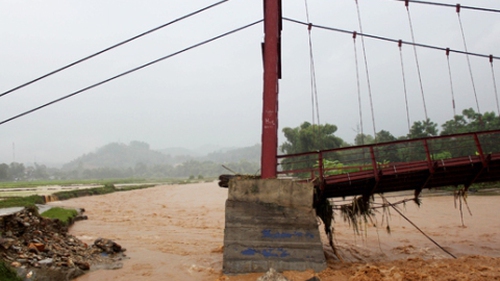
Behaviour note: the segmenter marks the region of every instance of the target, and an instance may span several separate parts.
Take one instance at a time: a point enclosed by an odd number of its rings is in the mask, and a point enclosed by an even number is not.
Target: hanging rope
[[[454,116],[458,115],[456,113],[455,99],[454,96],[453,83],[451,70],[449,57],[450,51],[450,50],[448,47],[446,50],[447,61],[449,73],[450,86],[452,99],[453,116]]]
[[[479,106],[478,98],[473,75],[469,56],[470,55],[466,54],[467,61],[472,85],[476,103],[478,113],[480,114],[481,112]],[[463,41],[464,48],[465,52],[468,52],[464,30],[460,15],[460,4],[456,4],[456,11],[459,23]]]
[[[309,49],[310,71],[310,84],[311,94],[312,116],[312,122],[314,126],[316,120],[318,125],[320,124],[319,111],[319,106],[317,92],[317,88],[315,72],[315,68],[313,52],[311,31],[312,27],[312,23],[310,21],[309,16],[308,5],[307,0],[305,0],[305,5],[306,17],[308,24],[308,39]],[[315,115],[316,112],[316,117]]]
[[[362,111],[361,94],[360,83],[359,70],[358,57],[357,53],[356,42],[357,33],[355,30],[353,33],[353,39],[354,55],[355,59],[356,75],[357,89],[358,101],[359,121],[361,137],[361,145],[364,145],[364,135],[363,118]]]
[[[399,40],[398,45],[399,49],[401,66],[403,83],[404,91],[405,102],[407,119],[408,131],[410,135],[411,132],[411,123],[410,118],[408,101],[407,92],[406,82],[405,75],[403,59],[402,48],[402,40]]]
[[[419,63],[415,42],[413,27],[410,13],[409,8],[409,2],[410,1],[406,0],[405,5],[409,22],[414,52],[415,62],[416,64],[419,81],[424,110],[425,118],[426,120],[430,119],[428,117],[426,104],[423,86],[420,68]]]
[[[377,143],[376,132],[376,128],[374,112],[373,101],[372,96],[371,85],[369,75],[368,63],[367,61],[366,50],[364,41],[364,37],[361,37],[361,40],[363,53],[365,68],[367,83],[368,90],[370,103],[371,112],[373,128],[375,143]],[[361,20],[360,11],[359,7],[358,0],[355,0],[357,11],[358,21],[361,34],[363,32]]]
[[[494,90],[496,101],[498,116],[500,116],[500,108],[499,104],[497,88],[495,76],[493,61],[493,55],[490,55],[489,59],[491,67],[492,78],[493,82]]]

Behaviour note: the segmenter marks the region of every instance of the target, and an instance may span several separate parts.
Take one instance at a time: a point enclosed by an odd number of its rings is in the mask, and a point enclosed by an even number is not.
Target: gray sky
[[[46,163],[67,162],[110,142],[146,141],[155,149],[174,147],[196,148],[205,145],[228,147],[250,146],[260,142],[262,99],[262,64],[260,44],[263,38],[262,24],[190,51],[0,126],[0,163],[13,161]],[[174,1],[76,1],[72,0],[26,1],[0,0],[0,93],[83,57],[215,2],[208,0]],[[150,61],[262,18],[262,0],[232,0],[207,12],[176,24],[39,82],[0,98],[0,121]],[[312,34],[318,91],[320,122],[336,124],[339,128],[337,134],[349,143],[353,141],[359,122],[353,41],[349,34],[313,29]],[[399,51],[396,44],[366,38],[365,42],[377,130],[387,130],[397,136],[407,134],[407,126]],[[307,28],[285,21],[283,33],[283,78],[280,82],[279,117],[280,132],[283,127],[295,127],[304,121],[312,122]],[[420,4],[409,4],[416,42],[460,50],[464,50],[458,19],[454,9]],[[452,118],[451,94],[446,57],[442,51],[417,48],[429,118],[439,124]],[[359,0],[364,33],[411,41],[410,29],[404,3],[390,0]],[[500,56],[500,14],[462,10],[461,15],[469,52]],[[349,30],[359,30],[354,0],[332,1],[308,0],[311,23]],[[476,106],[465,55],[452,54],[450,58],[458,114],[462,109]],[[481,112],[497,110],[490,65],[487,59],[470,57]],[[411,122],[425,119],[412,46],[403,46],[403,52],[411,118]],[[365,134],[373,132],[360,37],[357,43]],[[285,0],[283,4],[283,16],[306,21],[304,0]],[[460,0],[462,5],[500,9],[500,0]],[[495,60],[496,82],[500,87],[500,62]],[[455,0],[438,0],[442,3],[456,4]]]

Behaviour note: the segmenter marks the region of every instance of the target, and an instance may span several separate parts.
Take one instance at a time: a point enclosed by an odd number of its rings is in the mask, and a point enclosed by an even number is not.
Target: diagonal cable
[[[450,7],[454,8],[456,5],[454,4],[450,4],[434,2],[427,1],[411,0],[394,0],[396,1],[411,2],[409,3],[425,4],[439,6]],[[480,11],[487,12],[493,12],[500,13],[500,11],[499,9],[487,8],[472,6],[462,6],[461,5],[462,9],[467,9]]]
[[[56,103],[79,94],[91,89],[107,83],[121,77],[132,73],[157,63],[185,52],[190,50],[196,48],[224,37],[250,27],[262,22],[262,19],[241,27],[219,35],[198,43],[186,48],[165,56],[149,62],[104,80],[86,87],[67,95],[47,103],[14,116],[4,120],[0,122],[0,126],[6,123],[39,110],[48,106]]]
[[[395,39],[387,37],[365,33],[359,32],[358,31],[357,35],[373,39],[390,42],[398,43],[400,39]],[[454,49],[450,49],[450,52],[455,53],[485,58],[489,58],[491,56],[493,59],[500,60],[500,56],[495,56],[488,54],[483,54],[463,51]],[[425,44],[414,42],[402,41],[402,44],[407,45],[425,48],[444,51],[448,48]],[[323,26],[322,25],[312,24],[313,27],[325,30],[337,32],[352,35],[352,30],[347,30],[338,28]],[[283,17],[283,20],[302,25],[310,25],[307,23],[294,19]]]
[[[230,0],[223,0],[205,7],[183,16],[164,24],[144,32],[128,39],[120,42],[107,48],[78,60],[55,70],[48,73],[37,78],[20,85],[0,94],[0,98],[36,82],[55,74],[76,65],[89,59],[104,53],[120,46],[128,43],[146,35],[154,32],[159,30],[172,24],[188,18],[219,5]]]

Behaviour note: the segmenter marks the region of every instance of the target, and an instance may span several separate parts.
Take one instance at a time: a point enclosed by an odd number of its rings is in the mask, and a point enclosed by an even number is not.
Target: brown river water
[[[227,198],[227,189],[219,188],[216,182],[184,185],[167,185],[146,189],[73,199],[49,204],[85,208],[89,220],[77,222],[69,232],[89,244],[99,237],[112,239],[127,249],[126,253],[129,259],[123,260],[123,268],[112,270],[95,270],[75,280],[81,281],[120,280],[227,280],[246,281],[255,280],[263,274],[251,274],[236,276],[222,276],[222,249],[224,233],[224,205]],[[325,240],[324,246],[329,266],[327,270],[316,274],[312,272],[284,272],[290,280],[304,281],[316,275],[323,281],[334,280],[358,281],[365,280],[500,280],[500,196],[469,196],[467,201],[472,213],[464,212],[465,227],[461,224],[460,213],[454,206],[453,196],[423,197],[421,207],[409,201],[402,210],[405,215],[438,243],[459,258],[455,260],[436,246],[393,210],[389,216],[390,234],[386,230],[386,224],[382,224],[383,212],[377,214],[375,223],[380,227],[375,227],[371,224],[361,226],[359,234],[355,234],[350,226],[337,215],[335,225],[335,243],[345,262],[340,262],[334,257]],[[402,198],[388,198],[394,202]]]

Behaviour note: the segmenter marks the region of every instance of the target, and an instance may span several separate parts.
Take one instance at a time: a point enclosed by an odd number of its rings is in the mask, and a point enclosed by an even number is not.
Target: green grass
[[[207,177],[202,179],[198,179],[176,178],[152,179],[137,179],[133,178],[125,179],[116,179],[94,180],[45,180],[29,181],[7,182],[0,182],[0,188],[26,188],[43,186],[54,185],[66,186],[75,185],[90,185],[94,184],[98,185],[115,184],[140,183],[154,183],[177,184],[194,183],[201,182],[212,181],[216,179],[214,178]]]
[[[152,187],[156,186],[155,184],[137,185],[128,186],[120,188],[116,188],[113,184],[105,184],[103,187],[84,189],[64,191],[57,192],[52,195],[56,196],[60,200],[67,200],[73,198],[81,197],[85,196],[102,195],[111,193],[116,192],[127,191]]]
[[[107,184],[102,187],[86,189],[63,191],[57,192],[52,195],[56,196],[59,200],[65,200],[73,198],[81,197],[85,196],[100,195],[111,193],[117,191],[117,190],[113,184]]]
[[[144,185],[137,185],[129,186],[117,189],[113,184],[107,184],[102,187],[95,188],[74,190],[64,191],[57,192],[53,194],[60,200],[65,200],[79,197],[97,195],[101,195],[115,192],[124,191],[147,188],[155,186],[154,184]],[[36,204],[44,204],[44,200],[42,196],[36,195],[33,195],[25,197],[12,197],[4,198],[4,200],[0,200],[0,208],[19,207],[28,207],[33,206]]]
[[[47,180],[29,181],[7,182],[0,182],[0,188],[22,188],[43,186],[52,185],[59,185],[64,186],[81,184],[84,185],[97,184],[101,185],[110,184],[136,183],[145,182],[149,180],[144,179],[135,179],[129,178],[131,179],[117,179],[95,180]]]
[[[5,281],[21,281],[23,280],[19,277],[17,275],[15,271],[2,261],[0,261],[0,280]]]
[[[108,194],[110,193],[134,190],[148,188],[156,186],[158,184],[143,184],[133,185],[117,188],[110,181],[106,181],[103,187],[99,187],[86,189],[69,190],[57,192],[52,195],[56,196],[60,200],[67,200],[73,198],[88,196]],[[20,197],[7,197],[0,201],[0,208],[17,207],[28,207],[33,206],[36,204],[44,204],[44,200],[42,196],[36,195],[30,195],[32,196]],[[211,181],[206,179],[201,179],[191,180],[170,179],[168,180],[157,181],[160,183],[181,184],[186,184]],[[71,182],[67,181],[66,185],[75,184],[74,180]],[[124,183],[122,180],[118,183]],[[41,181],[36,184],[42,183]],[[50,183],[54,185],[54,182]],[[136,182],[136,180],[132,182]],[[1,189],[1,182],[0,187]]]
[[[13,197],[5,198],[4,200],[0,200],[0,208],[19,207],[28,207],[33,206],[36,204],[44,204],[44,198],[38,195],[30,195],[32,196],[22,197]]]
[[[71,209],[67,209],[58,207],[54,207],[42,213],[41,216],[44,217],[52,219],[57,219],[61,221],[64,225],[68,225],[78,214],[77,210]]]

